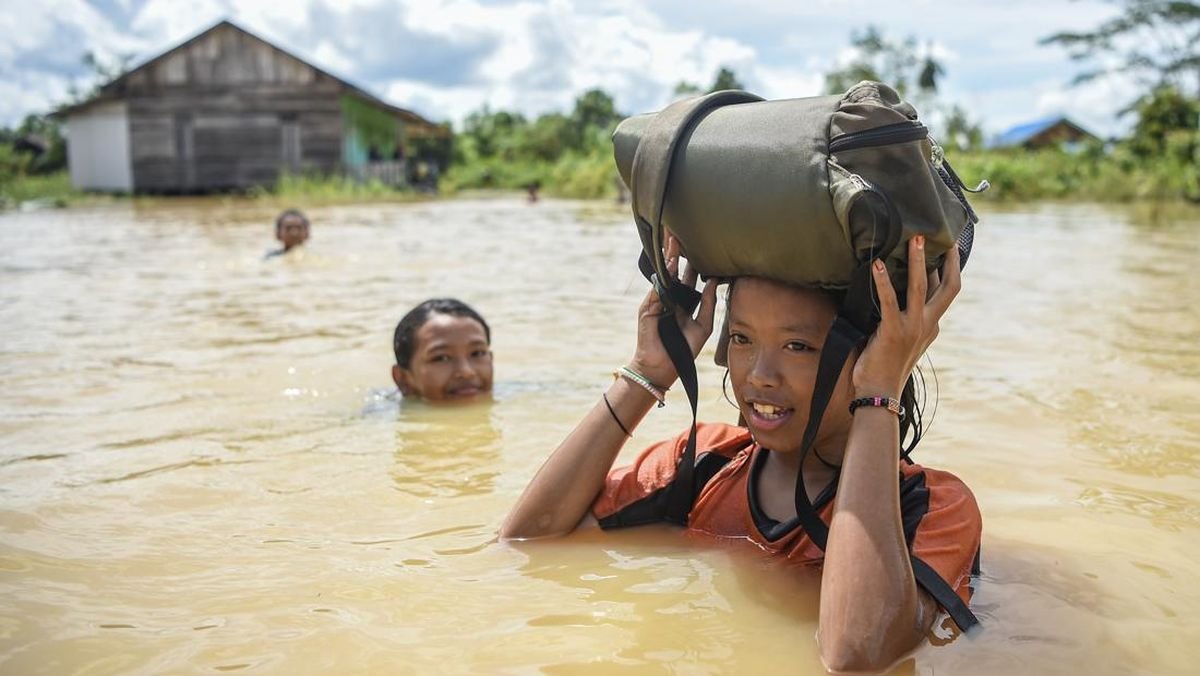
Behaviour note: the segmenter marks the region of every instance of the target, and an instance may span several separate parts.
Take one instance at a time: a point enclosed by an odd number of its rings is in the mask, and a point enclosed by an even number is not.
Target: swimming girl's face
[[[491,393],[493,378],[493,360],[485,329],[473,318],[433,313],[416,332],[413,354],[408,369],[397,365],[393,367],[393,378],[403,394],[437,402],[469,401]]]
[[[301,216],[290,214],[282,219],[279,224],[277,230],[277,238],[287,250],[305,242],[309,236],[309,227],[307,222]]]
[[[728,360],[730,379],[738,405],[756,441],[765,447],[778,452],[795,452],[801,448],[823,344],[836,315],[835,303],[823,294],[759,278],[739,278],[734,285],[729,305],[730,333]],[[815,445],[843,444],[849,425],[848,407],[852,392],[849,385],[853,364],[852,358],[845,366],[826,411]]]

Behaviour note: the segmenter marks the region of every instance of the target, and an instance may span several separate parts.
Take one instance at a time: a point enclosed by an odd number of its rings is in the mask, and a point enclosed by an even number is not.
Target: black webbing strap
[[[658,325],[660,338],[675,367],[688,398],[692,416],[692,422],[686,447],[676,469],[676,479],[673,483],[668,497],[667,520],[682,526],[687,526],[687,518],[692,506],[697,427],[698,378],[692,352],[672,312],[668,311],[659,318]]]
[[[808,420],[800,452],[801,467],[807,453],[811,450],[822,418],[847,358],[867,337],[844,317],[839,316],[835,321],[822,347]],[[817,513],[808,496],[801,471],[796,480],[795,499],[797,514],[809,538],[821,549],[825,550],[829,527]]]
[[[823,550],[826,546],[829,527],[816,512],[806,491],[803,475],[803,463],[807,453],[811,450],[823,416],[846,361],[853,351],[863,346],[878,325],[879,315],[871,268],[873,261],[878,258],[884,260],[899,243],[902,233],[901,217],[889,198],[867,181],[862,196],[862,205],[868,207],[873,221],[873,229],[877,230],[882,211],[885,229],[883,242],[868,252],[864,259],[854,271],[836,319],[822,347],[808,420],[800,450],[800,472],[797,477],[795,492],[795,504],[798,517],[812,541]],[[876,198],[880,204],[873,205],[866,201],[869,196]]]
[[[944,609],[964,633],[980,622],[962,599],[934,569],[918,557],[910,554],[910,559],[915,581],[923,589]]]
[[[674,281],[666,286],[656,285],[662,293],[670,294],[673,302],[669,305],[664,301],[664,313],[658,318],[658,331],[660,339],[676,371],[688,397],[692,415],[692,422],[686,447],[676,469],[676,477],[669,489],[667,497],[666,520],[682,526],[687,526],[687,516],[691,509],[695,490],[694,479],[698,394],[698,380],[693,353],[670,307],[676,307],[688,313],[692,312],[700,300],[701,294],[694,289]],[[652,282],[657,278],[645,251],[639,258],[638,268]]]
[[[631,202],[635,221],[643,246],[639,268],[656,289],[665,310],[658,323],[660,338],[684,386],[692,412],[692,424],[686,448],[677,467],[677,478],[672,484],[668,498],[667,520],[686,526],[694,492],[694,476],[698,391],[695,358],[675,318],[676,308],[691,314],[699,300],[701,293],[682,284],[668,273],[664,256],[663,217],[670,171],[680,142],[706,113],[725,105],[762,101],[761,97],[738,90],[727,90],[674,103],[655,115],[639,140],[631,168]]]
[[[633,213],[645,254],[653,257],[649,260],[658,281],[656,285],[665,305],[670,309],[672,300],[666,291],[674,281],[669,279],[663,252],[664,243],[662,221],[670,171],[681,138],[685,137],[703,116],[712,110],[726,105],[762,101],[761,97],[740,90],[723,90],[701,97],[677,101],[656,114],[639,139],[631,167],[630,194]]]

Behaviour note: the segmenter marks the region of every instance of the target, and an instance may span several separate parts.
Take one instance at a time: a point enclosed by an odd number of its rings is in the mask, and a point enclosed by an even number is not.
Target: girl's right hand
[[[639,309],[637,344],[633,358],[628,367],[639,373],[664,390],[673,385],[678,375],[661,341],[658,330],[658,322],[665,310],[655,289],[651,288]],[[705,283],[699,305],[693,317],[677,307],[676,318],[695,358],[713,331],[717,283],[713,278]],[[680,257],[678,241],[669,235],[666,256],[668,273],[677,278]],[[698,275],[689,262],[681,281],[690,288],[694,288]]]

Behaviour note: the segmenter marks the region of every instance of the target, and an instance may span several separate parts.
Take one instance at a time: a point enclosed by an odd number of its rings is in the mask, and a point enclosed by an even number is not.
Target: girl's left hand
[[[936,270],[928,275],[909,274],[906,310],[900,311],[895,291],[882,261],[876,260],[871,267],[881,311],[881,320],[855,365],[853,372],[853,384],[856,397],[877,396],[898,397],[920,357],[938,335],[940,321],[961,288],[959,253],[957,247],[952,247],[945,255],[942,279]],[[909,271],[925,270],[924,236],[916,236],[909,241]]]

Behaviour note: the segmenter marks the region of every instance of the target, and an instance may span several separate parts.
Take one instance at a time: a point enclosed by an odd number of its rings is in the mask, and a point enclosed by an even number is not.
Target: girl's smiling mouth
[[[447,394],[453,398],[466,398],[475,396],[480,394],[484,391],[479,385],[462,385],[450,389]]]
[[[764,431],[771,431],[777,429],[787,423],[794,413],[794,409],[759,401],[747,401],[748,407],[747,423],[754,429]]]

